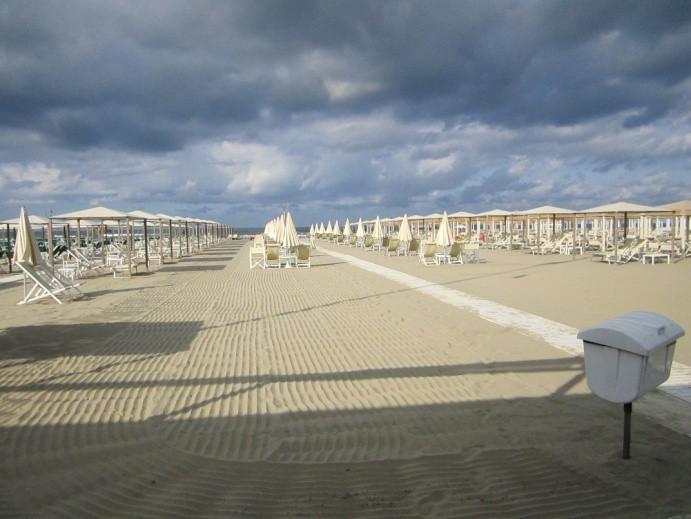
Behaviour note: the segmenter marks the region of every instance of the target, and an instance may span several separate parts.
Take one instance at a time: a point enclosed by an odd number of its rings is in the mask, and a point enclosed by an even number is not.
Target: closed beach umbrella
[[[277,226],[276,224],[277,229],[275,238],[276,242],[281,243],[282,243],[285,231],[285,224],[284,215],[281,215],[277,220]]]
[[[336,236],[341,234],[341,231],[339,225],[338,220],[336,220],[333,230],[333,234],[336,235]]]
[[[333,233],[333,228],[332,228],[330,220],[329,220],[327,225],[326,232],[327,235],[332,235]]]
[[[310,226],[310,230],[309,232],[310,236],[314,236],[315,234],[314,224],[311,224]]]
[[[408,220],[407,215],[404,215],[403,219],[400,226],[398,237],[401,242],[410,242],[412,239],[412,235],[410,227]]]
[[[281,244],[284,248],[288,249],[296,246],[300,244],[299,240],[295,226],[293,222],[291,214],[288,212],[285,218],[285,225],[284,232],[282,237]]]
[[[343,230],[343,234],[345,237],[349,237],[352,233],[351,227],[349,221],[349,220],[347,217]]]
[[[383,232],[379,216],[377,216],[374,225],[372,236],[375,240],[379,240],[379,239],[383,238]]]
[[[450,246],[453,242],[447,213],[444,211],[435,242],[438,246],[446,248]]]
[[[14,250],[13,259],[13,263],[22,262],[27,262],[33,266],[43,263],[38,247],[33,235],[32,227],[25,208],[21,207]]]
[[[319,229],[319,234],[325,234],[325,228],[323,222],[321,222]]]
[[[359,238],[363,238],[365,235],[364,229],[361,218],[359,218],[358,223],[358,225],[356,231],[356,237]]]

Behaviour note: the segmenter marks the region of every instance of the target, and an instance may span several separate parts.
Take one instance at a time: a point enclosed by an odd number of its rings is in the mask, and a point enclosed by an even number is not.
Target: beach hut
[[[161,262],[163,257],[163,241],[162,237],[163,233],[163,221],[158,215],[140,210],[137,210],[126,213],[131,217],[133,221],[142,220],[144,242],[143,253],[147,270],[149,269],[150,263],[149,238],[148,230],[149,224],[158,230],[158,252]]]

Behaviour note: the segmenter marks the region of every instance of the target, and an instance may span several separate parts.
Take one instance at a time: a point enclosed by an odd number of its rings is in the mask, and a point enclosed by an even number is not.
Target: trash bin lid
[[[666,317],[652,312],[636,311],[603,321],[595,326],[580,330],[577,337],[585,341],[635,353],[642,356],[647,356],[654,350],[660,347],[671,343],[686,333],[678,324]]]

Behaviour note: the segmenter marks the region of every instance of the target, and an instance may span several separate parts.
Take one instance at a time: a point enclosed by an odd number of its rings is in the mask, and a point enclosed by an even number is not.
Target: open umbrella
[[[398,235],[398,239],[402,242],[410,242],[412,239],[412,235],[407,216],[405,214],[401,223]]]
[[[445,248],[449,247],[453,242],[447,213],[448,212],[444,211],[440,225],[437,234],[435,242],[439,247]]]
[[[24,262],[31,264],[30,265],[34,266],[44,263],[38,249],[37,243],[33,235],[32,227],[27,213],[25,208],[21,207],[14,250],[13,259],[13,263]]]

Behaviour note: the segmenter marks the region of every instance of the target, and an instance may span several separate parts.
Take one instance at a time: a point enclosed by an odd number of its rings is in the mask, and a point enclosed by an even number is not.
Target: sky
[[[452,211],[517,210],[548,204],[577,210],[619,200],[653,205],[691,198],[691,1],[460,1],[328,1],[74,1],[3,1],[0,5],[0,219],[17,217],[20,205],[41,216],[101,205],[127,211],[136,209],[217,220],[237,227],[258,226],[287,208],[299,226],[322,220]]]

